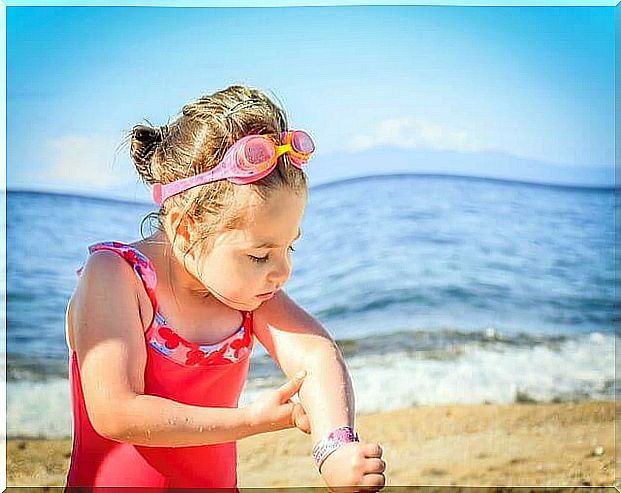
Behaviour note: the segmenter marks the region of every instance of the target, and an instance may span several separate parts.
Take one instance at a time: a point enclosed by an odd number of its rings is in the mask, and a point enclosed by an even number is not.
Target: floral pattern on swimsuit
[[[158,311],[155,290],[157,280],[155,270],[149,259],[141,252],[130,245],[114,241],[104,241],[92,245],[88,247],[90,253],[100,250],[110,250],[119,254],[131,264],[136,274],[142,281],[152,303],[155,314],[153,321],[145,333],[148,345],[159,353],[176,362],[186,366],[207,367],[238,362],[251,351],[252,341],[251,331],[252,319],[251,312],[243,312],[243,323],[236,333],[215,344],[197,344],[187,340],[177,334]],[[75,271],[79,276],[82,271],[83,267]]]

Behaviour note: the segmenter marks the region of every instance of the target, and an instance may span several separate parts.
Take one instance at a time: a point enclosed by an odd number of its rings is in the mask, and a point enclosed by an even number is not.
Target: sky
[[[286,109],[291,128],[304,128],[314,137],[318,149],[307,169],[311,185],[341,177],[340,161],[352,177],[391,171],[390,161],[376,158],[381,149],[396,149],[404,153],[435,152],[467,157],[488,153],[583,170],[614,166],[614,7],[327,6],[323,7],[203,8],[127,7],[6,7],[7,41],[7,188],[60,191],[143,200],[149,198],[146,186],[140,183],[123,140],[134,124],[149,122],[158,126],[173,120],[184,104],[235,83],[263,89]],[[460,172],[457,158],[454,173]],[[476,163],[469,169],[476,175]]]

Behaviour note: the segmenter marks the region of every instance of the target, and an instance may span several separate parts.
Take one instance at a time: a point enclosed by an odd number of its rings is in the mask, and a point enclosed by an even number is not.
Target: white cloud
[[[98,134],[69,134],[47,141],[46,154],[42,157],[49,164],[30,176],[32,180],[49,184],[67,185],[92,189],[109,189],[135,180],[137,175],[128,159],[120,159],[122,150],[117,150],[122,137]]]
[[[370,134],[353,136],[346,146],[345,151],[355,152],[381,146],[392,146],[407,149],[426,149],[463,152],[474,152],[484,150],[484,147],[478,139],[465,129],[455,128],[450,128],[418,119],[414,119],[407,117],[384,119]]]

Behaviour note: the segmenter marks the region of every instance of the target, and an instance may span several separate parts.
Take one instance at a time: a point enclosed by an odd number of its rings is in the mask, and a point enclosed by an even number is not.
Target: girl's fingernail
[[[306,376],[306,371],[303,370],[296,373],[295,377],[300,379]]]

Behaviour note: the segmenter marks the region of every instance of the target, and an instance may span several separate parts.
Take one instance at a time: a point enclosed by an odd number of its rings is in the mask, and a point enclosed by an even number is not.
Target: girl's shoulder
[[[135,246],[131,244],[114,241],[104,241],[93,244],[88,247],[88,257],[84,265],[75,272],[81,277],[80,283],[88,285],[94,282],[107,282],[113,286],[115,282],[124,283],[131,286],[135,293],[135,297],[139,302],[141,319],[145,311],[143,300],[150,308],[157,304],[155,294],[157,281],[155,269],[150,259]]]
[[[132,280],[132,284],[139,285],[136,281],[137,277],[149,281],[149,272],[153,270],[148,260],[140,251],[128,244],[111,241],[106,241],[93,244],[88,247],[88,256],[85,262],[76,272],[80,279],[78,284],[89,284],[95,280],[104,279]]]
[[[138,295],[140,287],[140,283],[126,260],[116,252],[105,249],[94,249],[84,264],[79,270],[79,279],[68,303],[66,314],[66,337],[69,348],[75,350],[75,335],[79,330],[83,339],[86,331],[95,333],[88,334],[89,339],[99,337],[96,333],[100,332],[113,333],[120,327],[136,326],[137,331],[142,328],[142,321],[141,310]]]
[[[89,255],[86,263],[91,259],[96,252],[111,252],[113,255],[105,255],[109,257],[117,256],[122,258],[133,266],[134,270],[139,269],[144,272],[148,272],[153,270],[151,263],[147,257],[137,248],[131,244],[128,244],[115,241],[103,241],[88,246],[88,251]],[[81,274],[85,265],[76,271],[79,276]]]
[[[87,285],[98,279],[104,278],[127,270],[127,262],[118,254],[108,249],[93,249],[93,246],[89,246],[89,254],[84,262],[76,272],[79,278],[78,285]]]

